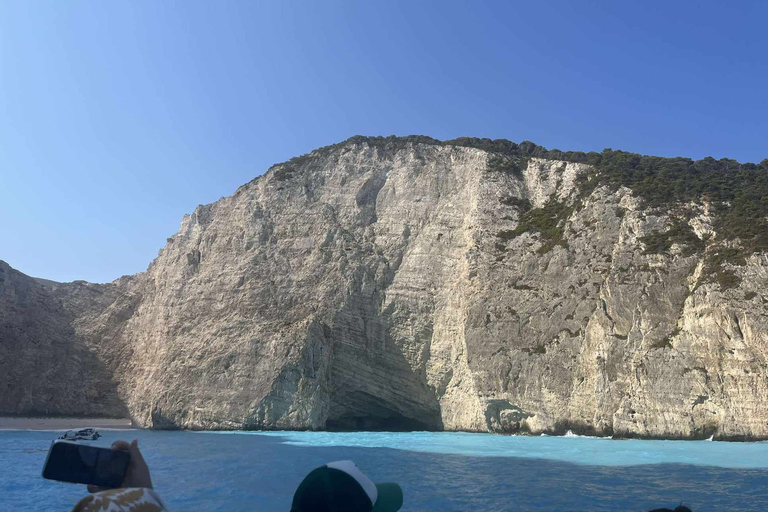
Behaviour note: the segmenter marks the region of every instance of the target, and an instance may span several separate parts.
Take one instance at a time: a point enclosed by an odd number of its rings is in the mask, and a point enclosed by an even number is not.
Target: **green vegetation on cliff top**
[[[743,264],[744,257],[755,252],[768,251],[768,158],[758,164],[741,162],[724,158],[719,160],[709,157],[699,160],[680,157],[670,158],[641,155],[618,150],[606,149],[601,152],[589,152],[550,150],[529,141],[515,143],[508,140],[465,137],[442,141],[425,136],[389,137],[375,137],[355,136],[345,141],[290,160],[276,169],[279,179],[288,179],[296,168],[309,162],[314,155],[324,154],[347,145],[364,143],[382,150],[397,150],[412,144],[471,147],[492,153],[488,170],[520,175],[530,157],[589,164],[596,169],[580,182],[582,196],[601,184],[614,189],[627,187],[640,197],[645,207],[670,210],[690,203],[709,204],[713,215],[713,226],[719,238],[710,242],[729,242],[732,247],[715,250],[707,262],[709,271],[727,287],[734,282],[722,268],[723,263]],[[501,238],[512,238],[526,231],[539,231],[545,244],[539,252],[546,252],[563,241],[564,222],[574,208],[550,201],[544,207],[522,211],[520,224],[516,230],[500,233]],[[666,231],[645,236],[646,252],[666,253],[674,242],[685,246],[684,256],[704,250],[704,243],[695,236],[687,224],[678,220]]]

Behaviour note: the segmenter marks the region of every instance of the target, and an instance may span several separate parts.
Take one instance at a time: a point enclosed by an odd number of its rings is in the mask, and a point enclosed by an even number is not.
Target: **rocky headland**
[[[143,427],[203,429],[416,429],[546,433],[574,432],[632,437],[768,439],[768,195],[768,160],[758,165],[725,160],[664,159],[608,150],[598,153],[549,151],[532,143],[467,139],[441,142],[427,137],[354,138],[278,165],[220,201],[197,207],[145,272],[107,284],[61,283],[31,279],[0,262],[0,414],[126,415]]]

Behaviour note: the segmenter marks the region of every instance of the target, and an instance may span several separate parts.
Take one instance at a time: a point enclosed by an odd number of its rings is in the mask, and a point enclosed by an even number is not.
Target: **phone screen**
[[[43,478],[73,483],[90,484],[107,488],[116,488],[121,486],[129,460],[129,453],[122,451],[115,451],[111,449],[64,441],[55,441],[51,447],[43,471]]]

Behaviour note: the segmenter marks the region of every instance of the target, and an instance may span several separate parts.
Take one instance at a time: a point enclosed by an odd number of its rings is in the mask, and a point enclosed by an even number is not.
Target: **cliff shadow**
[[[404,354],[404,348],[397,343],[390,332],[390,324],[387,314],[379,311],[380,298],[377,293],[369,296],[358,293],[350,296],[342,309],[335,314],[328,338],[332,350],[330,368],[330,399],[325,428],[329,430],[365,430],[384,431],[442,430],[443,426],[439,403],[433,390],[428,386],[425,374],[414,369]]]

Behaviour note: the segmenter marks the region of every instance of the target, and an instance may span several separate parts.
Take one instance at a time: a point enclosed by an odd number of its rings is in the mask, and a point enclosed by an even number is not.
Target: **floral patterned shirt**
[[[121,489],[113,489],[100,492],[90,495],[82,499],[74,508],[71,512],[168,512],[159,496],[154,490],[147,488],[123,488]]]

